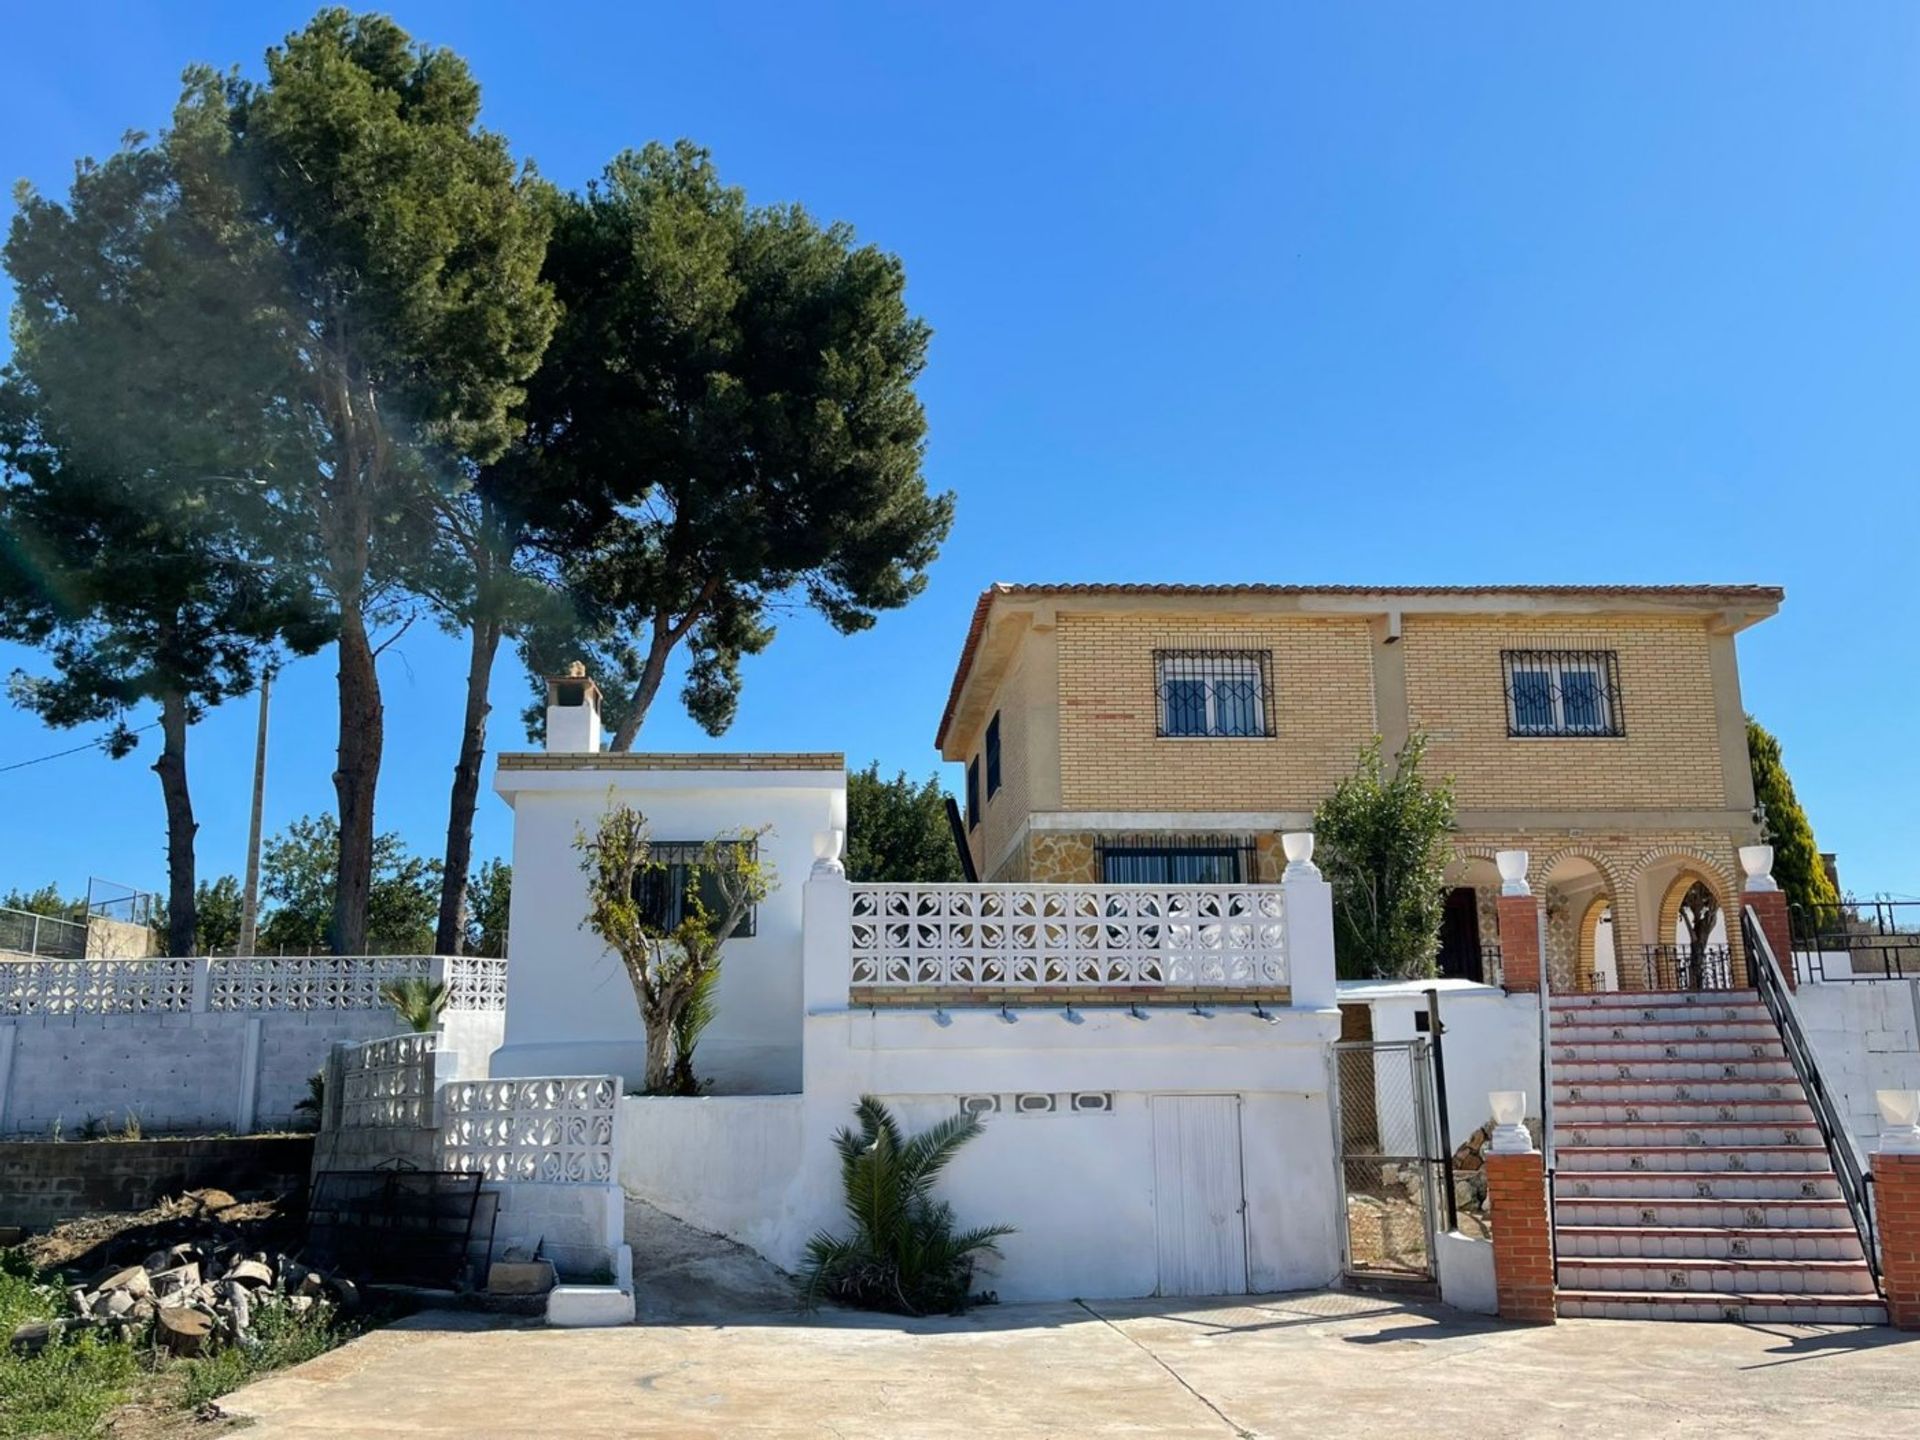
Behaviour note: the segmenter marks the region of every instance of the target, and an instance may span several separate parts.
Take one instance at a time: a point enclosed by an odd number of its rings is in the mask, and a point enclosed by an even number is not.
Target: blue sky
[[[758,202],[797,199],[904,257],[912,302],[937,332],[925,379],[931,482],[959,493],[957,527],[922,599],[856,639],[796,615],[748,674],[729,748],[831,748],[925,774],[936,762],[930,743],[974,595],[990,580],[1768,582],[1787,587],[1783,613],[1739,641],[1747,704],[1781,734],[1802,796],[1851,889],[1920,895],[1920,750],[1909,737],[1916,689],[1916,380],[1920,378],[1920,9],[1906,4],[1373,5],[553,6],[406,3],[394,14],[418,36],[462,51],[485,85],[486,119],[555,181],[579,185],[620,148],[688,135]],[[309,5],[250,4],[16,6],[0,56],[0,171],[63,192],[75,158],[165,122],[182,65],[197,59],[258,70],[263,49],[306,20]],[[164,883],[163,816],[149,748],[118,764],[92,752],[0,774],[0,884]],[[382,661],[389,726],[378,816],[428,854],[439,851],[459,717],[460,649],[422,623]],[[333,661],[326,655],[293,666],[277,695],[267,825],[332,806]],[[191,757],[203,874],[241,868],[254,714],[242,701],[197,728]],[[0,766],[88,740],[0,711]],[[661,749],[711,746],[664,692],[641,743]],[[522,680],[507,656],[496,677],[495,740],[518,746]],[[484,798],[476,854],[506,850],[510,815]],[[34,659],[0,646],[0,673]]]

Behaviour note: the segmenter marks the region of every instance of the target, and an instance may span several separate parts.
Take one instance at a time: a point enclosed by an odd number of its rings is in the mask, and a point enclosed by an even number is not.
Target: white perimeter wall
[[[1916,1005],[1920,1003],[1920,980],[1874,980],[1800,985],[1792,1001],[1827,1088],[1842,1114],[1862,1156],[1872,1152],[1881,1129],[1874,1093],[1880,1089],[1920,1089],[1920,1022],[1916,1018]]]
[[[745,1243],[789,1270],[800,1265],[806,1240],[819,1229],[844,1230],[834,1131],[853,1122],[852,1107],[862,1092],[879,1095],[911,1131],[955,1113],[962,1095],[998,1094],[1002,1107],[946,1173],[939,1187],[963,1226],[1008,1222],[1019,1229],[977,1281],[1007,1300],[1140,1296],[1158,1289],[1152,1109],[1156,1095],[1239,1095],[1249,1286],[1258,1292],[1327,1285],[1340,1271],[1340,1249],[1325,1046],[1338,1031],[1334,1011],[1277,1011],[1271,1024],[1244,1010],[1220,1008],[1208,1019],[1175,1009],[1152,1009],[1142,1021],[1115,1010],[1081,1010],[1078,1025],[1052,1010],[1025,1010],[1012,1025],[990,1010],[952,1011],[942,1025],[930,1011],[828,1013],[808,1017],[806,1094],[802,1097],[681,1100],[627,1097],[621,1104],[621,1179],[627,1191],[691,1223]],[[1017,1093],[1111,1092],[1112,1113],[1024,1115],[1011,1108]]]
[[[357,1044],[393,1034],[397,1025],[390,1008],[377,1009],[14,1017],[0,1021],[0,1134],[46,1136],[57,1121],[69,1138],[78,1134],[91,1117],[118,1131],[131,1112],[148,1134],[164,1131],[243,1131],[285,1129],[296,1122],[295,1106],[308,1097],[308,1078],[321,1069],[335,1043]],[[459,1053],[458,1079],[485,1077],[488,1055],[499,1040],[503,1016],[497,1011],[448,1014],[448,1048]]]
[[[801,906],[817,836],[844,822],[844,777],[840,770],[755,771],[511,770],[497,771],[496,786],[515,809],[506,1042],[491,1066],[494,1075],[617,1074],[633,1089],[644,1070],[644,1033],[636,1000],[620,963],[581,922],[587,910],[586,886],[573,841],[579,832],[592,830],[612,799],[632,805],[649,817],[653,839],[702,842],[726,831],[773,826],[760,840],[760,853],[776,870],[778,887],[759,908],[755,937],[733,939],[725,947],[714,1022],[700,1041],[697,1068],[718,1094],[796,1092],[801,1084]]]

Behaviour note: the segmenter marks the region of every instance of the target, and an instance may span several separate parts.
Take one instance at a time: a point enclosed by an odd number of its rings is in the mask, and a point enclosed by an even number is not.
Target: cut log
[[[195,1356],[204,1352],[208,1345],[214,1322],[212,1318],[200,1311],[182,1308],[161,1309],[154,1318],[154,1331],[156,1340],[176,1356]]]

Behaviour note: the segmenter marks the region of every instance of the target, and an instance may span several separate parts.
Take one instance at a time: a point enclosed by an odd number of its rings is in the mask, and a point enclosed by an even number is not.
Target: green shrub
[[[185,1362],[186,1380],[182,1404],[190,1410],[230,1392],[263,1374],[312,1359],[359,1333],[360,1326],[339,1326],[333,1306],[320,1303],[305,1314],[296,1314],[282,1301],[265,1300],[254,1309],[247,1344],[230,1345],[209,1356]]]
[[[93,1435],[105,1415],[124,1400],[139,1367],[132,1347],[122,1342],[105,1340],[92,1333],[52,1343],[36,1355],[22,1356],[0,1351],[0,1437]]]
[[[907,1140],[884,1105],[872,1096],[863,1096],[855,1107],[860,1133],[843,1128],[834,1138],[841,1157],[844,1200],[854,1235],[840,1240],[822,1231],[808,1243],[802,1279],[802,1304],[811,1309],[824,1297],[857,1307],[913,1315],[959,1312],[981,1297],[972,1295],[973,1266],[981,1253],[998,1253],[997,1238],[1014,1232],[1010,1226],[997,1225],[956,1232],[951,1205],[932,1199],[932,1185],[963,1144],[982,1133],[982,1123],[975,1114],[956,1115]]]

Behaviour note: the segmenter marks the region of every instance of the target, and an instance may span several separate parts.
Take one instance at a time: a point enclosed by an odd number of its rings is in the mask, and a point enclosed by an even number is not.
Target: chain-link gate
[[[1434,1238],[1442,1205],[1443,1166],[1431,1040],[1422,1037],[1407,1041],[1346,1041],[1334,1045],[1335,1099],[1341,1196],[1345,1218],[1345,1271],[1356,1280],[1434,1281]]]

